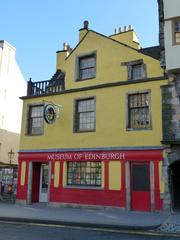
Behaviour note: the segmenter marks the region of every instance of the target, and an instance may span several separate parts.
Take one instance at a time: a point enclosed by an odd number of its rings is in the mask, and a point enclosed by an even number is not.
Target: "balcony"
[[[57,70],[57,71],[54,75],[50,80],[34,82],[31,81],[31,79],[29,80],[27,90],[27,96],[34,96],[49,95],[57,93],[59,93],[64,90],[65,90],[65,83],[64,78],[65,80],[65,74],[59,70]]]

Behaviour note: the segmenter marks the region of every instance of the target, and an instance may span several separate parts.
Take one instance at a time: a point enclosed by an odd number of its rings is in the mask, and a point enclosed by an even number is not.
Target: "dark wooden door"
[[[33,163],[33,167],[32,182],[32,203],[39,202],[39,191],[40,177],[40,173],[41,163]]]
[[[135,211],[150,211],[151,207],[150,188],[150,174],[149,163],[144,163],[134,162],[136,163],[131,163],[131,209]]]

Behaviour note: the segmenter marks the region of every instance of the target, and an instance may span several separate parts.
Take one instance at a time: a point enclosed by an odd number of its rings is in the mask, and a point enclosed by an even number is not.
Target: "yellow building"
[[[152,211],[162,209],[162,198],[163,186],[161,182],[161,172],[163,156],[163,151],[161,143],[162,137],[161,102],[161,86],[166,84],[158,58],[158,47],[142,49],[134,30],[129,26],[122,31],[108,37],[89,29],[87,20],[79,31],[79,42],[73,50],[65,43],[62,50],[57,52],[57,70],[51,80],[39,82],[29,82],[27,96],[22,97],[23,101],[23,114],[19,158],[19,175],[17,199],[28,203],[39,202],[48,202],[52,204],[84,204],[102,206],[114,206],[133,210]]]

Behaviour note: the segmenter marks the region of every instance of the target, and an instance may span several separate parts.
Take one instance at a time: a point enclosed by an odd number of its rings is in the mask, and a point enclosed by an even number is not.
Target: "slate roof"
[[[141,52],[141,53],[149,56],[152,57],[157,60],[160,60],[160,46],[152,46],[154,47],[149,47],[140,49],[139,52]]]

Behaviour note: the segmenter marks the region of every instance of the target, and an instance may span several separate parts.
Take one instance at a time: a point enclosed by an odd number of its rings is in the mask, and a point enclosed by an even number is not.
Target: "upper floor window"
[[[142,92],[138,93],[128,94],[128,129],[149,129],[151,125],[150,120],[150,92],[148,91],[146,92]]]
[[[88,79],[90,78],[94,78],[96,73],[95,70],[95,64],[96,60],[95,59],[95,55],[90,55],[92,56],[88,56],[80,58],[79,59],[79,76],[80,80]]]
[[[29,106],[28,123],[28,129],[27,127],[28,132],[26,132],[30,135],[39,135],[43,134],[44,128],[44,115],[43,117],[44,110],[44,105],[35,105],[33,106]]]
[[[131,80],[135,80],[140,79],[143,77],[143,64],[135,64],[137,65],[132,65],[131,68]]]
[[[95,52],[84,55],[78,56],[76,60],[76,77],[75,75],[76,81],[78,81],[85,80],[95,78],[96,76],[96,54]]]
[[[89,99],[78,100],[76,101],[75,106],[75,117],[74,130],[75,132],[88,131],[94,131],[95,129],[95,99],[93,98],[87,98]]]
[[[176,44],[180,44],[180,19],[175,19],[177,20],[174,20],[173,24],[174,22],[174,43]]]
[[[137,60],[129,62],[124,62],[120,65],[125,66],[127,66],[127,70],[128,80],[135,80],[147,78],[146,64],[143,63],[143,59],[138,59],[140,60]]]

